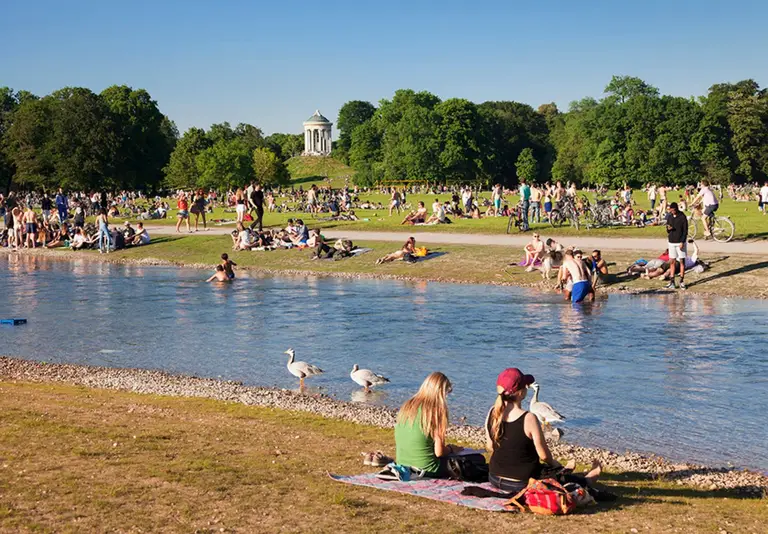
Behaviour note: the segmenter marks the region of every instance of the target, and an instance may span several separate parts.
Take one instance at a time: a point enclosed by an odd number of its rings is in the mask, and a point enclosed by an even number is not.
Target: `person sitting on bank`
[[[409,213],[402,222],[401,224],[405,225],[407,224],[411,225],[425,223],[427,216],[427,210],[423,201],[418,201],[418,209]]]
[[[496,388],[497,396],[494,405],[488,413],[485,426],[487,450],[492,452],[489,467],[489,482],[498,489],[515,494],[525,488],[531,478],[538,479],[551,477],[551,473],[545,473],[545,468],[558,469],[566,469],[553,456],[547,444],[538,419],[534,414],[523,409],[522,402],[527,394],[527,388],[535,382],[534,376],[523,374],[518,368],[507,368],[498,375]],[[584,476],[565,474],[557,476],[561,482],[574,482],[586,488],[594,485],[601,473],[602,468],[598,461],[594,461],[591,470]]]
[[[604,277],[608,275],[608,267],[606,262],[602,257],[601,251],[597,249],[592,251],[590,258],[590,269],[592,277],[591,281],[593,289],[597,287],[599,283],[604,281]]]
[[[400,259],[404,258],[405,254],[415,254],[415,238],[409,237],[410,238],[406,241],[401,249],[376,260],[376,265],[379,265],[383,263],[390,262]]]
[[[448,424],[448,409],[446,397],[452,390],[451,383],[443,373],[433,372],[422,383],[417,393],[403,404],[398,413],[394,431],[396,446],[396,462],[401,465],[414,467],[424,470],[425,476],[435,478],[448,478],[447,458],[450,454],[461,452],[461,447],[446,444],[446,432]]]
[[[47,248],[51,248],[64,247],[71,238],[67,224],[63,223],[58,231],[54,235],[53,239],[49,244],[48,242]]]
[[[146,245],[150,243],[150,237],[148,231],[144,227],[143,222],[137,222],[137,230],[131,241],[132,245],[137,246],[142,245]]]
[[[536,231],[532,237],[532,241],[524,247],[525,257],[524,266],[528,266],[528,271],[533,271],[536,261],[540,262],[543,258],[545,251],[545,244],[540,239],[540,234]]]

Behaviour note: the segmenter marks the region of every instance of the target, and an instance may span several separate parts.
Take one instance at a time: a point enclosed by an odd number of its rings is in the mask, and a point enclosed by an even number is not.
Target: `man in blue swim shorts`
[[[590,300],[594,300],[595,296],[594,291],[589,280],[589,275],[587,269],[582,260],[582,256],[581,251],[566,249],[563,264],[564,276],[560,279],[566,283],[570,280],[572,282],[572,286],[564,291],[565,300],[570,300],[574,303],[581,302],[589,296]]]

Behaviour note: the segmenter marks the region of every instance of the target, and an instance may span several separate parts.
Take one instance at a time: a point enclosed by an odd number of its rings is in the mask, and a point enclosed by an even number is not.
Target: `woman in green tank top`
[[[445,375],[439,372],[434,372],[427,377],[416,394],[403,404],[398,414],[395,429],[396,453],[396,462],[401,465],[416,467],[424,470],[426,475],[438,478],[446,476],[445,459],[449,454],[461,451],[461,447],[445,444],[445,438],[448,421],[448,411],[446,397],[453,387]]]

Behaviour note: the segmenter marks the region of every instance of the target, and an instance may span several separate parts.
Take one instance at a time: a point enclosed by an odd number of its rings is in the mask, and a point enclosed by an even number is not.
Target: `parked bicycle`
[[[579,215],[573,197],[566,196],[563,200],[558,203],[557,207],[552,210],[549,216],[550,224],[554,227],[561,227],[567,220],[577,231],[579,228]]]
[[[524,223],[522,201],[510,210],[506,232],[508,234],[511,232],[512,228],[516,227],[520,229],[520,231],[527,231],[528,227],[524,227]]]

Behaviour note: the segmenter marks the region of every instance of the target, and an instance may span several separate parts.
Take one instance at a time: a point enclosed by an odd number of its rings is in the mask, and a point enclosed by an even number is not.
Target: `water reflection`
[[[140,266],[123,266],[3,254],[0,258],[0,316],[28,317],[27,326],[0,328],[3,351],[30,358],[101,365],[158,368],[173,372],[238,380],[246,383],[297,389],[298,381],[287,372],[285,350],[293,345],[299,358],[325,369],[326,374],[310,379],[305,394],[329,393],[343,399],[398,407],[432,370],[444,371],[455,385],[449,401],[453,419],[466,415],[470,424],[481,424],[495,396],[495,377],[502,368],[515,365],[535,375],[542,386],[542,397],[569,417],[565,428],[569,439],[586,444],[661,453],[687,460],[725,462],[768,469],[760,414],[768,412],[767,302],[730,299],[701,299],[686,295],[632,297],[617,295],[572,307],[559,296],[512,288],[322,278],[242,276],[232,284],[204,284],[208,272]],[[367,396],[348,377],[354,362],[387,376],[393,382]]]

